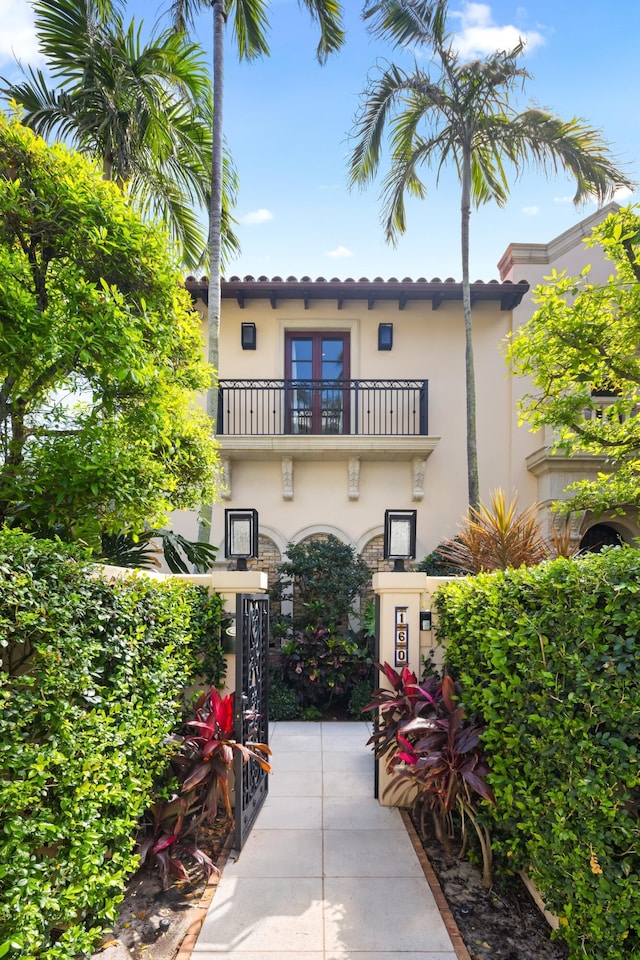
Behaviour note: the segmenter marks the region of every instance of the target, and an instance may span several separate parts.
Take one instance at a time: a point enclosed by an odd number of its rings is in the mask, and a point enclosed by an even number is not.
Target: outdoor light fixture
[[[258,558],[258,512],[254,509],[225,509],[225,552],[227,559],[237,559],[237,570],[247,570],[247,558]]]
[[[256,327],[255,323],[248,322],[248,323],[243,322],[241,325],[241,344],[243,350],[256,350],[257,338]]]
[[[393,323],[380,323],[378,326],[378,351],[391,351],[393,344]]]
[[[384,558],[394,560],[394,571],[400,572],[404,571],[404,559],[415,559],[417,510],[385,510],[384,540]]]

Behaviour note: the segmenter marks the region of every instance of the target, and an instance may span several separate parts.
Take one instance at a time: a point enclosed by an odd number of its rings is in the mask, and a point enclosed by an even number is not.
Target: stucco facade
[[[330,281],[322,279],[232,278],[224,282],[219,350],[221,391],[218,437],[222,471],[222,498],[213,508],[211,542],[219,547],[220,564],[224,565],[224,507],[255,508],[259,515],[261,545],[272,559],[285,552],[286,543],[329,532],[375,559],[379,553],[385,509],[417,509],[417,558],[421,558],[446,538],[454,535],[467,506],[464,325],[460,284],[450,281]],[[526,386],[508,372],[501,347],[507,335],[533,313],[530,290],[555,268],[578,272],[590,261],[595,280],[610,272],[598,250],[586,251],[581,240],[607,211],[602,211],[547,245],[512,244],[499,262],[501,281],[473,284],[473,328],[475,359],[480,490],[484,500],[499,486],[509,495],[517,492],[521,506],[540,501],[547,521],[549,500],[561,495],[567,481],[588,474],[593,464],[561,462],[549,452],[550,437],[534,435],[517,423],[516,401]],[[191,279],[186,283],[203,318],[203,336],[206,340],[206,282]],[[195,516],[176,517],[176,526],[186,535],[198,536]],[[380,325],[391,325],[391,349],[380,349]],[[576,537],[593,521],[583,516],[576,521]],[[255,334],[255,348],[243,348],[243,325],[250,340]],[[344,389],[325,390],[332,377],[339,379]],[[623,532],[627,538],[638,533],[627,526]]]

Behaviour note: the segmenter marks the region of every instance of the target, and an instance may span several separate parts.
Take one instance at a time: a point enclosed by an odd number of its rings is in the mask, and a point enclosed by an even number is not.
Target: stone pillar
[[[377,626],[379,638],[379,659],[381,663],[387,662],[398,671],[407,666],[420,679],[423,669],[423,658],[433,651],[435,664],[442,665],[442,649],[435,643],[434,630],[433,595],[440,586],[452,578],[428,577],[422,573],[386,572],[373,575],[373,591],[379,598],[379,620]],[[410,790],[388,792],[390,778],[386,771],[386,759],[378,764],[378,797],[381,805],[404,806],[410,804],[412,798]],[[380,677],[381,685],[386,684],[384,678]]]

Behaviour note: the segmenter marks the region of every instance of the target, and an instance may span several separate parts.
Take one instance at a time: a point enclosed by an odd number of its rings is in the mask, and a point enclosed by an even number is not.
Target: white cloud
[[[41,64],[44,60],[38,50],[37,40],[34,27],[34,18],[32,9],[27,0],[0,0],[0,66],[14,64],[17,57],[22,65],[33,64]]]
[[[562,196],[554,197],[554,203],[564,204],[568,203],[573,202],[573,197],[568,195]]]
[[[537,216],[540,211],[540,206],[529,206],[522,208],[522,212],[526,215],[531,216]]]
[[[353,253],[346,246],[340,245],[333,250],[326,253],[325,255],[333,259],[344,259],[353,256]]]
[[[274,214],[269,210],[265,208],[261,208],[257,210],[252,211],[241,217],[238,219],[242,223],[251,225],[262,224],[274,219]]]
[[[622,187],[614,193],[614,199],[617,203],[625,200],[634,195],[634,191],[627,187]]]
[[[478,2],[465,2],[461,12],[451,12],[451,16],[460,21],[460,29],[456,33],[454,40],[455,47],[464,58],[480,58],[500,50],[509,50],[515,47],[521,40],[525,43],[527,52],[543,44],[545,40],[542,34],[536,31],[525,32],[512,25],[499,26],[494,22],[490,5]]]

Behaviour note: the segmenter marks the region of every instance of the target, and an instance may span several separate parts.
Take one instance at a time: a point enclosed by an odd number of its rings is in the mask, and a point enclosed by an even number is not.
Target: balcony
[[[218,437],[385,437],[426,437],[428,433],[428,380],[347,380],[343,381],[303,380],[219,380],[218,411]]]

